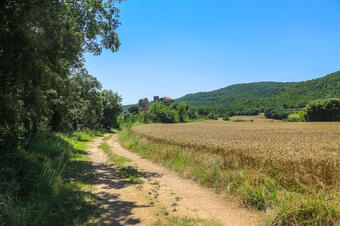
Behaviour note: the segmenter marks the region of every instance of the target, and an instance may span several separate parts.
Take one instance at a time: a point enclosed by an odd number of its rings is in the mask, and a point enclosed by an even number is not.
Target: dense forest
[[[202,111],[214,111],[220,114],[239,115],[250,115],[257,114],[264,111],[269,108],[296,109],[304,108],[312,101],[316,100],[336,97],[340,97],[340,72],[336,72],[323,77],[303,82],[286,83],[263,82],[259,83],[241,84],[229,86],[225,88],[210,92],[203,92],[187,95],[175,100],[177,101],[187,103],[190,107],[190,108]]]

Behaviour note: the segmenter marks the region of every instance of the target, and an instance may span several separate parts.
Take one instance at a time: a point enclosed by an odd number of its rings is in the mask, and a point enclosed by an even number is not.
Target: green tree
[[[168,123],[172,123],[176,122],[177,111],[173,108],[173,105],[168,105],[164,103],[160,102],[154,102],[150,105],[149,109],[151,117],[154,122]]]
[[[119,93],[114,93],[110,90],[103,90],[101,93],[103,104],[103,114],[102,125],[107,129],[116,128],[118,127],[117,120],[118,115],[122,112],[123,108],[121,103],[122,99],[118,94]]]
[[[139,110],[138,105],[133,105],[128,108],[128,112],[132,114],[139,114]]]
[[[330,98],[332,99],[328,99],[311,102],[307,107],[306,117],[308,121],[340,121],[340,99],[338,98]]]
[[[55,130],[65,110],[61,107],[69,104],[64,95],[67,91],[68,80],[73,69],[82,68],[83,54],[86,50],[99,55],[104,47],[116,52],[120,45],[119,39],[115,31],[119,24],[117,19],[119,11],[112,0],[106,1],[102,0],[58,1],[32,0],[30,1],[6,0],[0,2],[0,61],[0,116],[1,120],[0,125],[15,130],[27,131],[27,135],[47,126],[49,121]],[[50,107],[54,108],[51,113]]]
[[[148,110],[150,103],[148,99],[149,98],[142,98],[144,99],[140,99],[138,102],[138,104],[139,110],[142,112],[144,119],[145,124],[148,120]]]
[[[187,109],[187,105],[183,103],[180,103],[176,105],[176,108],[178,113],[179,121],[181,122],[185,122],[188,117]]]

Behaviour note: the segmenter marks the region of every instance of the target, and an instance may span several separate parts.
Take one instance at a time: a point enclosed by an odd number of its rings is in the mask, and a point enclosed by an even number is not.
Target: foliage
[[[298,111],[298,112],[293,114],[289,114],[287,119],[282,120],[284,121],[289,122],[305,122],[306,120],[306,112],[302,111]]]
[[[193,109],[189,109],[187,113],[190,120],[195,120],[199,118],[197,117],[199,117],[197,112],[194,110]]]
[[[233,85],[217,90],[209,92],[200,92],[195,94],[191,94],[184,96],[176,100],[189,104],[191,106],[226,106],[239,103],[250,99],[257,98],[262,98],[272,96],[276,94],[283,89],[291,83],[267,82],[257,82],[259,83],[239,84]]]
[[[132,114],[138,114],[139,113],[139,109],[138,105],[132,105],[128,108],[128,112]]]
[[[144,120],[144,122],[145,124],[148,120],[148,109],[150,105],[150,103],[148,99],[149,98],[142,98],[144,99],[140,99],[138,102],[139,111],[142,112]]]
[[[155,122],[168,123],[172,123],[176,122],[177,111],[174,109],[173,105],[167,105],[163,103],[159,102],[155,102],[151,104],[149,110],[151,119]]]
[[[179,122],[183,122],[187,121],[188,116],[187,111],[187,105],[183,103],[180,103],[176,105],[176,107],[178,114]]]
[[[340,121],[340,99],[336,98],[331,98],[333,99],[328,99],[316,101],[311,103],[307,106],[307,113],[306,117],[308,121]]]
[[[63,217],[73,213],[64,213],[60,207],[69,205],[78,209],[85,204],[78,200],[73,203],[72,197],[68,197],[68,201],[57,203],[59,197],[66,199],[62,192],[76,194],[72,185],[64,186],[62,174],[74,150],[70,146],[68,140],[73,138],[60,137],[51,131],[64,131],[71,132],[77,130],[98,129],[104,127],[108,128],[115,125],[115,118],[121,110],[120,97],[110,91],[101,91],[101,85],[98,80],[87,72],[83,65],[85,51],[96,55],[101,53],[103,48],[117,51],[120,45],[119,39],[115,31],[120,23],[117,19],[119,15],[119,11],[112,0],[47,1],[43,0],[35,0],[27,1],[11,0],[0,2],[0,144],[1,152],[0,185],[1,195],[0,199],[1,217],[0,222],[9,225],[22,225],[26,222],[30,225],[47,225],[53,223],[57,225],[70,225],[77,224],[78,216],[74,215],[74,220],[64,221]]]
[[[224,121],[229,121],[230,119],[228,115],[224,115],[223,118]]]
[[[268,108],[270,109],[266,109],[264,113],[265,117],[268,118],[272,119],[276,119],[280,120],[288,118],[288,114],[289,115],[287,111],[281,108]]]
[[[102,125],[108,130],[112,128],[118,128],[119,126],[117,123],[117,118],[121,111],[122,111],[122,107],[121,102],[122,100],[118,93],[114,93],[110,90],[104,90],[101,92],[103,103],[103,114]]]
[[[208,114],[207,118],[211,120],[217,120],[218,119],[217,115],[213,112],[212,112]]]
[[[17,150],[11,157],[0,155],[2,163],[0,177],[0,225],[67,225],[84,224],[98,214],[94,211],[97,207],[94,201],[96,199],[88,192],[81,189],[81,186],[90,183],[91,177],[86,160],[86,149],[87,141],[95,136],[96,133],[89,132],[87,133],[57,134],[49,132],[43,132],[35,135],[26,149]]]

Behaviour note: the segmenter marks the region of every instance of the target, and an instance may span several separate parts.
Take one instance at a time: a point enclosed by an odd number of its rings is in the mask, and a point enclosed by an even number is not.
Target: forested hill
[[[288,107],[301,106],[303,107],[311,101],[319,99],[323,99],[335,97],[340,97],[340,71],[333,73],[328,75],[317,79],[310,80],[303,82],[294,83],[290,85],[282,92],[275,97],[276,101],[281,103]]]
[[[225,88],[209,92],[202,92],[194,94],[190,94],[176,100],[176,101],[188,103],[191,107],[195,108],[204,106],[212,109],[216,108],[217,112],[229,112],[233,114],[253,114],[257,112],[261,112],[266,108],[274,107],[291,108],[298,108],[305,107],[310,102],[314,100],[335,97],[340,97],[340,71],[319,78],[302,82],[288,83],[264,82],[232,85]]]
[[[256,82],[258,83],[238,84],[232,85],[224,88],[209,92],[201,92],[193,94],[189,94],[182,97],[175,101],[184,102],[192,106],[226,106],[237,103],[245,101],[250,99],[270,97],[278,94],[284,90],[288,86],[293,83],[271,82]]]

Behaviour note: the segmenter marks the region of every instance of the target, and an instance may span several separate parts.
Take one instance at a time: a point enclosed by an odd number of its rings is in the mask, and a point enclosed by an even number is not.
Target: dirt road
[[[260,225],[261,221],[258,213],[239,207],[236,203],[216,195],[211,189],[205,188],[190,180],[182,178],[178,174],[163,167],[149,160],[141,158],[136,154],[124,149],[117,141],[117,135],[110,135],[109,139],[97,138],[91,142],[91,146],[89,150],[95,176],[94,192],[99,198],[98,202],[102,210],[102,217],[97,221],[107,225],[187,225],[183,223],[192,223],[188,225],[230,225],[234,226],[239,225]],[[124,157],[123,161],[129,158],[129,162],[124,161],[124,166],[121,164],[119,159],[115,162],[108,162],[108,155],[101,149],[97,147],[105,142],[110,146],[109,150],[117,157]],[[133,179],[127,175],[130,171],[134,175]]]

